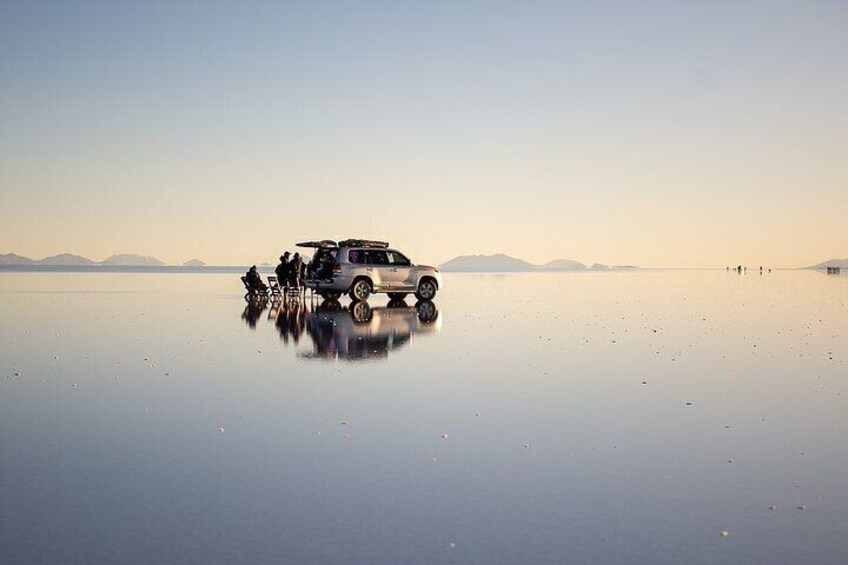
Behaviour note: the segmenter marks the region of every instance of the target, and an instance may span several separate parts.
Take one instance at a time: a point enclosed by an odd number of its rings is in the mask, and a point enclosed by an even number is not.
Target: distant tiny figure
[[[281,263],[275,268],[275,272],[277,279],[279,286],[285,286],[286,282],[288,278],[289,268],[289,256],[290,254],[287,250],[279,259]]]
[[[254,265],[247,271],[246,276],[249,285],[254,289],[263,292],[267,291],[267,287],[262,280],[256,266]]]
[[[738,268],[736,269],[738,274],[742,274],[742,269],[744,268],[740,265],[736,267]]]

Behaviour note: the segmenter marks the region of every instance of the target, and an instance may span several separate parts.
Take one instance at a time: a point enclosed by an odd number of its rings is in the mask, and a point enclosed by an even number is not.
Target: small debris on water
[[[221,434],[222,434],[226,431],[224,427],[223,426],[219,426],[217,429],[217,432]]]
[[[348,425],[348,422],[346,421],[341,421],[340,424],[344,426]]]
[[[441,433],[441,438],[444,439],[448,439],[449,435],[447,433],[443,433],[442,435]]]
[[[457,544],[456,542],[450,542],[449,545],[450,548],[452,549],[456,548]]]
[[[522,445],[524,449],[529,449],[530,447],[530,445],[526,443]]]
[[[767,510],[774,511],[778,508],[774,505],[770,505]]]
[[[802,510],[801,511],[806,510],[806,505],[799,505],[795,508],[798,510]]]
[[[730,532],[726,530],[722,530],[720,531],[720,535],[722,538],[726,538],[730,536]]]
[[[643,385],[647,385],[648,383],[648,381],[647,380],[643,380],[641,384]]]
[[[690,401],[686,401],[685,404],[687,406],[692,406],[693,404],[694,403]]]

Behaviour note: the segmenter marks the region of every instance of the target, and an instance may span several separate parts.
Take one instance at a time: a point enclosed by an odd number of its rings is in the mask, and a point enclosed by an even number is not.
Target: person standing
[[[281,263],[275,268],[275,272],[277,279],[278,283],[282,288],[287,284],[289,273],[289,253],[287,250],[279,259]]]
[[[302,265],[302,260],[298,251],[293,256],[291,261],[289,265],[289,285],[296,288],[300,286],[300,282]]]

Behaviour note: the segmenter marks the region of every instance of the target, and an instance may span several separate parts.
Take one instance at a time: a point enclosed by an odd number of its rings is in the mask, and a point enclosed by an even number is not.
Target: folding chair
[[[268,276],[268,283],[270,294],[272,300],[280,300],[282,297],[282,290],[279,284],[278,280],[276,276]]]

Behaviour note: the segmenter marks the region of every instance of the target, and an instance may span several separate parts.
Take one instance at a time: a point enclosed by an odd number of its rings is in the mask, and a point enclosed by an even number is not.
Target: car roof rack
[[[358,239],[348,239],[337,242],[339,247],[354,247],[377,248],[388,248],[389,244],[386,242],[372,240]]]

